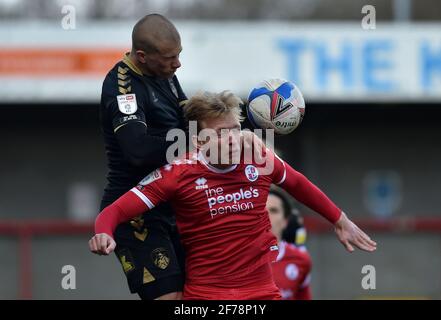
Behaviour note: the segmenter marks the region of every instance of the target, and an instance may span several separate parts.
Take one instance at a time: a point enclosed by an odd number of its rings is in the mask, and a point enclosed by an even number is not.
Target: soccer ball
[[[274,129],[275,133],[281,135],[285,135],[290,133],[296,129],[302,121],[305,111],[305,103],[302,95],[299,89],[291,82],[281,79],[270,79],[264,81],[251,90],[249,95],[247,107],[246,107],[248,119],[255,128],[266,129]]]

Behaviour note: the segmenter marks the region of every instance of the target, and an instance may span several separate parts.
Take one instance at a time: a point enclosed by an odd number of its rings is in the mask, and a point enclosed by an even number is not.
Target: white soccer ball
[[[255,128],[266,129],[274,129],[276,134],[285,135],[290,133],[296,129],[302,121],[305,111],[305,103],[302,95],[299,89],[292,82],[281,79],[270,79],[264,81],[251,90],[248,100],[247,111],[248,119]]]

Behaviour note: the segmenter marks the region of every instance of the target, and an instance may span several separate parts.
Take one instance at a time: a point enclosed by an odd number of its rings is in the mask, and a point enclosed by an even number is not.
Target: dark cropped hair
[[[298,209],[295,206],[290,196],[283,190],[277,187],[271,187],[269,193],[271,195],[273,195],[281,199],[284,213],[284,217],[288,220],[288,224],[282,234],[282,239],[288,242],[299,246],[304,245],[306,238],[306,231],[304,228],[303,220]]]

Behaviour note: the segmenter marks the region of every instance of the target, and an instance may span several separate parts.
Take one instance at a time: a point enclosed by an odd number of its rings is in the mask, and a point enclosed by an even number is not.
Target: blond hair
[[[193,121],[197,121],[198,127],[200,127],[201,121],[217,118],[231,113],[241,122],[245,119],[242,115],[241,104],[243,104],[242,100],[238,96],[227,90],[218,93],[206,92],[200,92],[194,95],[186,104],[183,109],[186,122]]]

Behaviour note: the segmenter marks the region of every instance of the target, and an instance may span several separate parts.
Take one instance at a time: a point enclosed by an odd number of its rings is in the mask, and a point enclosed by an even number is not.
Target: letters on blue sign
[[[305,42],[306,41],[294,39],[282,39],[277,42],[279,47],[287,56],[287,69],[288,79],[299,85],[301,84],[300,73],[300,68],[299,57],[301,53],[306,47]]]
[[[341,48],[341,55],[338,57],[331,57],[327,54],[326,45],[323,43],[317,43],[315,47],[314,47],[316,55],[317,64],[316,65],[316,79],[317,83],[321,89],[327,88],[328,84],[329,75],[332,71],[341,73],[343,81],[344,88],[350,88],[354,81],[353,82],[352,46],[348,43],[342,43]]]
[[[377,54],[382,51],[389,54],[393,46],[391,42],[387,40],[369,40],[364,44],[363,49],[363,81],[366,88],[371,91],[380,91],[385,92],[393,90],[395,86],[393,82],[389,80],[380,80],[378,77],[378,72],[381,71],[391,70],[394,67],[390,60],[384,59],[380,59]]]
[[[301,70],[301,55],[307,53],[312,55],[315,70],[315,75],[314,80],[319,89],[326,89],[330,84],[330,76],[333,74],[340,74],[344,89],[351,89],[356,85],[362,85],[367,91],[382,92],[389,92],[397,89],[397,84],[391,79],[386,76],[392,72],[394,65],[391,60],[393,45],[392,40],[385,39],[368,40],[360,45],[361,51],[355,52],[356,46],[350,42],[344,40],[340,45],[338,54],[330,54],[329,45],[324,41],[319,41],[309,42],[305,39],[279,39],[278,46],[286,56],[287,60],[287,73],[288,79],[293,81],[298,84],[301,82],[301,71],[305,72],[306,70]],[[432,55],[427,50],[424,57],[427,70],[426,81],[434,68],[441,72],[441,55]],[[355,80],[355,75],[358,75],[357,70],[361,70],[361,78]],[[362,68],[355,68],[358,66]]]
[[[421,55],[421,82],[424,89],[429,89],[432,87],[433,83],[432,83],[435,72],[441,79],[441,48],[436,52],[431,51],[430,44],[427,42],[423,42],[420,49]]]

